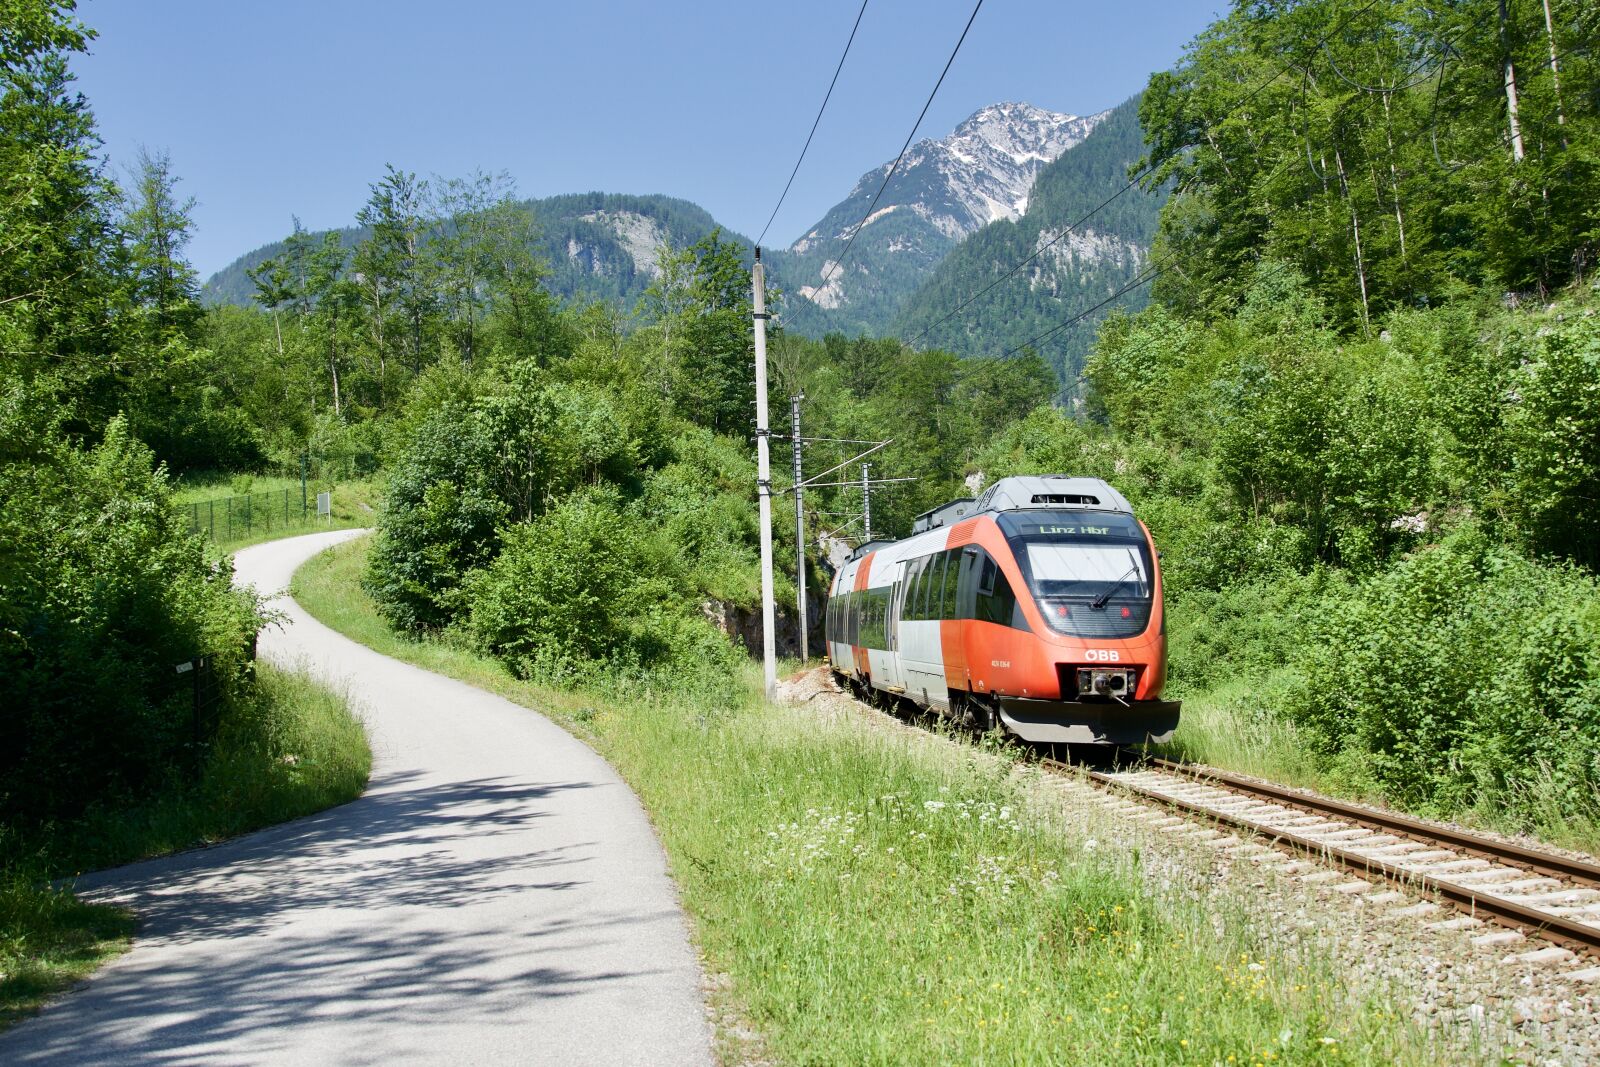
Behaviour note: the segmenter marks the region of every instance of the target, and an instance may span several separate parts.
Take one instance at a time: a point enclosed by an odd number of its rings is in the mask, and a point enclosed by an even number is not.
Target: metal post
[[[764,269],[760,257],[760,249],[756,248],[752,275],[753,285],[753,317],[755,360],[756,414],[762,603],[764,690],[768,700],[775,698],[776,684],[775,618],[773,563],[771,531],[771,493],[767,396],[766,343],[766,323],[768,316],[765,308]]]
[[[232,518],[232,497],[225,498],[227,533],[227,539],[231,540],[233,535]]]
[[[214,499],[208,501],[208,528],[211,538],[215,541],[215,532]]]
[[[802,451],[800,420],[800,404],[804,397],[802,393],[791,397],[791,428],[795,506],[797,569],[796,576],[800,659],[804,665],[808,659],[808,609],[806,587],[806,545],[802,501],[803,494]]]
[[[308,451],[302,451],[300,478],[302,496],[302,522],[306,519],[308,509],[307,488],[307,479]]]
[[[872,534],[870,500],[870,463],[862,463],[861,486],[863,494],[863,529],[864,543],[872,541]]]

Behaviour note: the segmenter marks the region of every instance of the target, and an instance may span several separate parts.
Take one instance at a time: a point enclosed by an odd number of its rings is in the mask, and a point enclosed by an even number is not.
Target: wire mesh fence
[[[190,533],[207,533],[213,540],[224,542],[251,537],[293,527],[309,525],[317,519],[317,511],[302,489],[296,487],[188,503],[179,507],[188,520]]]

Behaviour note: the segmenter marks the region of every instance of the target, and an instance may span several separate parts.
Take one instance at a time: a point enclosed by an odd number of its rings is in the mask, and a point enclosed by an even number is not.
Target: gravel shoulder
[[[287,620],[261,637],[260,655],[348,689],[370,732],[375,766],[367,793],[350,804],[203,850],[87,876],[76,885],[83,897],[130,906],[142,920],[136,946],[81,987],[0,1038],[0,1061],[7,1063],[419,1063],[708,1064],[713,1058],[700,972],[663,852],[637,799],[605,761],[562,729],[510,701],[373,652],[316,623],[286,597],[275,603]],[[279,594],[300,562],[360,530],[290,538],[244,550],[236,557],[239,580]]]

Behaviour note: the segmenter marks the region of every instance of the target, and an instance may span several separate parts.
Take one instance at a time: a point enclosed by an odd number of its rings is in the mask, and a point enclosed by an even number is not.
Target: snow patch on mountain
[[[833,258],[856,233],[850,264],[859,267],[877,263],[880,256],[892,256],[930,270],[954,244],[994,221],[1019,219],[1026,211],[1038,172],[1085,139],[1110,111],[1085,117],[1053,112],[1024,103],[1007,102],[983,108],[964,121],[947,137],[920,141],[908,150],[867,219],[861,220],[893,164],[889,162],[862,176],[848,197],[790,246],[785,255],[804,258],[805,263],[789,277],[822,280],[829,267],[815,260]],[[795,285],[795,293],[821,307],[832,309],[859,299],[864,278],[832,278],[827,285]]]
[[[1084,117],[1053,112],[1024,103],[1009,102],[985,107],[964,121],[947,138],[922,140],[909,149],[884,194],[888,206],[874,211],[866,226],[900,206],[909,206],[948,237],[961,238],[992,222],[1018,219],[1026,210],[1033,183],[1040,170],[1071,147],[1081,142],[1109,112]],[[836,208],[829,218],[796,241],[789,251],[802,254],[823,237],[825,227],[832,220],[831,240],[847,239],[856,219]],[[864,175],[840,209],[871,198],[893,164],[886,164]]]

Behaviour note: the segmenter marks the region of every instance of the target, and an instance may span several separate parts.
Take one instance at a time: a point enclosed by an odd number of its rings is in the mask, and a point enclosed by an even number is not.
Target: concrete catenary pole
[[[776,667],[774,583],[771,516],[771,490],[767,396],[766,327],[768,316],[765,306],[764,271],[758,246],[753,267],[753,323],[754,329],[759,512],[762,601],[764,689],[769,701],[776,696]]]
[[[802,499],[803,494],[802,449],[800,418],[800,404],[804,397],[803,393],[791,397],[791,433],[795,506],[797,563],[796,578],[800,657],[803,664],[808,660],[808,618],[806,584],[806,546]]]
[[[872,536],[870,498],[870,463],[862,463],[861,484],[863,495],[863,543],[871,542]]]

